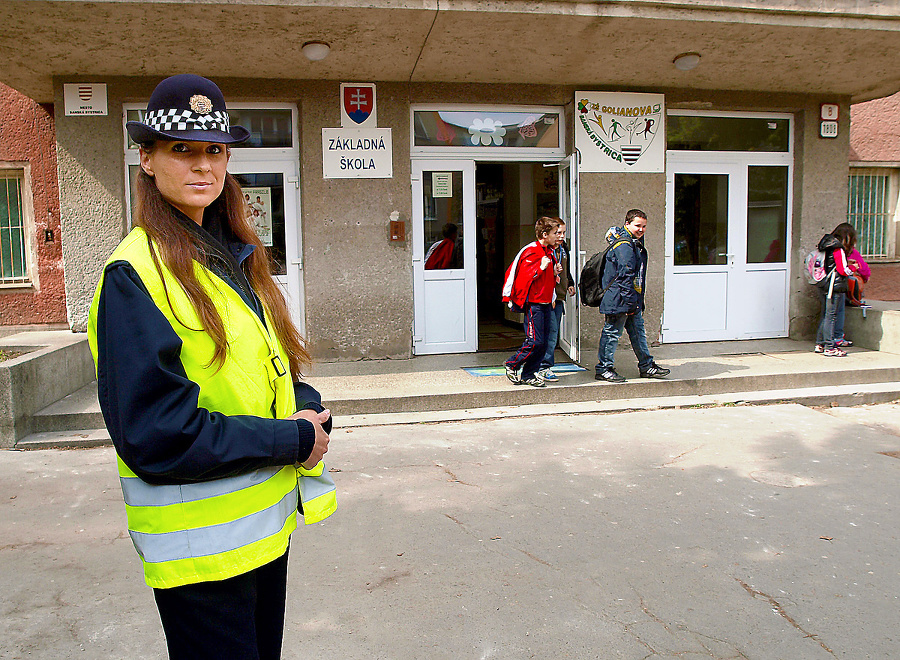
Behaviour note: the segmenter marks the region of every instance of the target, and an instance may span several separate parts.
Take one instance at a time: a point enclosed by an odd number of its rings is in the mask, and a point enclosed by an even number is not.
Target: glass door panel
[[[300,249],[300,220],[298,208],[297,162],[287,160],[269,161],[241,161],[233,158],[229,166],[229,170],[241,187],[249,220],[268,251],[273,275],[285,293],[292,318],[300,331],[305,334],[305,317],[303,309],[302,263]]]
[[[422,185],[423,189],[422,201],[424,216],[423,232],[425,255],[425,270],[442,270],[463,268],[465,263],[464,245],[465,225],[463,198],[463,173],[459,171],[453,172],[441,172],[432,171],[423,173]]]
[[[234,175],[240,184],[247,208],[248,217],[258,236],[269,252],[273,275],[287,275],[284,200],[285,189],[283,173],[245,173]]]
[[[569,269],[576,281],[576,294],[565,299],[565,311],[561,323],[559,345],[573,361],[577,361],[579,357],[580,308],[578,302],[577,280],[580,275],[581,261],[580,256],[580,233],[578,212],[577,165],[577,157],[573,154],[559,164],[559,216],[566,222],[567,240],[569,247]]]
[[[728,175],[683,173],[675,175],[675,218],[674,222],[675,240],[674,266],[725,265],[728,252]]]
[[[414,160],[412,169],[413,193],[413,237],[414,315],[413,348],[415,355],[477,351],[477,322],[475,200],[475,161]]]
[[[747,264],[770,263],[782,263],[786,261],[788,170],[787,166],[748,166],[747,234]]]

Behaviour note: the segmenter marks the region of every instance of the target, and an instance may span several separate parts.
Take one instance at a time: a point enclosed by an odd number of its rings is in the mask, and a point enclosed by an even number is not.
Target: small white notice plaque
[[[820,116],[821,120],[835,121],[839,119],[839,104],[822,103],[820,107]]]
[[[820,137],[825,138],[836,138],[838,135],[838,121],[823,121],[820,122]]]
[[[452,172],[432,172],[432,198],[449,198],[453,196],[452,185]]]
[[[339,128],[322,128],[323,165],[323,178],[392,178],[392,137],[390,128],[349,129]]]
[[[68,83],[63,85],[65,116],[104,116],[108,114],[107,87],[105,83]]]

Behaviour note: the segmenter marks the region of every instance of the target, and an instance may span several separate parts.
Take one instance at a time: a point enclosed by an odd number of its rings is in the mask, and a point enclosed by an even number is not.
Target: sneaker
[[[537,372],[538,377],[545,381],[552,382],[558,381],[559,377],[549,368],[545,368]]]
[[[505,365],[505,370],[506,376],[511,383],[517,385],[522,383],[520,376],[520,372],[514,369],[508,365]]]
[[[650,366],[645,370],[640,372],[640,377],[645,378],[662,378],[670,374],[670,370],[659,366],[653,361]]]
[[[824,353],[825,349],[823,345],[819,344],[816,344],[813,352],[819,354]]]
[[[520,383],[534,387],[542,388],[546,386],[543,380],[539,378],[538,379],[537,375],[525,380],[521,380]]]
[[[602,380],[607,382],[618,383],[625,382],[626,379],[618,374],[614,369],[607,369],[595,375],[595,380]]]
[[[834,345],[836,347],[845,348],[853,346],[853,342],[844,338],[840,338],[842,339],[835,340]]]
[[[848,356],[846,352],[839,348],[824,349],[824,356],[833,357],[843,357]]]

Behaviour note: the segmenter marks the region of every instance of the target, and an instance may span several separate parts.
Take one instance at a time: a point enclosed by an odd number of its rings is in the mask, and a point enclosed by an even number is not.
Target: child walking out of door
[[[525,340],[520,349],[504,363],[507,377],[513,384],[524,384],[536,387],[545,387],[544,380],[536,375],[546,350],[552,303],[556,300],[555,287],[562,267],[553,256],[553,249],[559,241],[560,218],[540,217],[535,225],[536,241],[527,245],[519,252],[507,271],[503,291],[503,301],[508,303],[511,309],[524,311]]]

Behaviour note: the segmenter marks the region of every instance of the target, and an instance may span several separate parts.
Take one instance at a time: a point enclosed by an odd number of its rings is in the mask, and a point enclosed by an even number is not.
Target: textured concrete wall
[[[850,136],[850,157],[851,161],[888,162],[900,162],[900,93],[887,97],[853,105],[850,110],[851,117]]]
[[[581,249],[586,252],[585,259],[606,248],[605,234],[610,226],[623,224],[628,209],[639,208],[649,216],[645,236],[645,245],[648,252],[648,266],[646,287],[644,320],[648,342],[658,342],[663,308],[664,286],[665,194],[665,174],[582,173],[579,181]],[[586,364],[592,363],[591,355],[596,353],[603,324],[602,317],[595,308],[581,308],[581,346],[583,353],[582,361]]]
[[[33,210],[33,228],[30,247],[34,279],[31,286],[0,289],[0,325],[66,323],[65,289],[60,232],[59,190],[57,183],[57,166],[54,119],[52,109],[39,105],[29,98],[0,83],[0,161],[28,165],[30,180],[31,206]],[[49,231],[53,236],[44,235]]]

